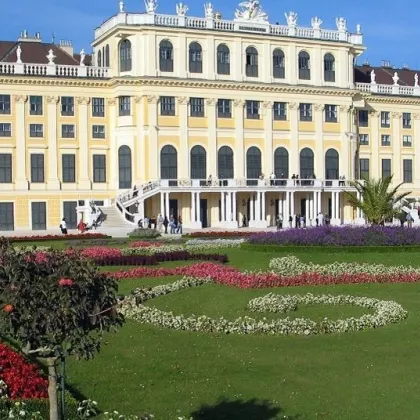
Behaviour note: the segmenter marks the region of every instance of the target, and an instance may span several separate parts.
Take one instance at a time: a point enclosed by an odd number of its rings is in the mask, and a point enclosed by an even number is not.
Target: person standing
[[[181,216],[178,216],[178,222],[176,232],[177,233],[182,235],[183,232],[182,227],[182,220]]]
[[[278,230],[282,229],[283,223],[283,219],[282,214],[279,214],[277,217],[277,221],[276,226],[277,224],[277,230]]]
[[[289,228],[292,228],[293,226],[292,227],[293,223],[293,217],[291,214],[289,217]]]
[[[321,211],[318,215],[318,220],[319,226],[323,226],[324,224],[324,216]]]
[[[270,186],[274,186],[275,184],[276,176],[274,172],[272,172],[270,176]]]
[[[60,228],[63,235],[67,235],[68,234],[66,222],[65,218],[63,218],[60,225]]]
[[[163,228],[163,224],[164,220],[161,214],[159,214],[157,220],[157,228],[160,233],[162,233]]]
[[[169,222],[167,216],[165,216],[163,222],[163,224],[165,231],[164,233],[167,234],[168,232],[168,228]]]
[[[170,222],[169,224],[170,228],[170,232],[171,234],[175,234],[175,230],[176,226],[175,220],[172,214],[170,217]]]

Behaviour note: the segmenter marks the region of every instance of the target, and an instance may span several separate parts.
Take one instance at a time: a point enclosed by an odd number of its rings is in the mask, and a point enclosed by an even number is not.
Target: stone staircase
[[[136,227],[135,225],[131,223],[124,219],[124,218],[117,208],[113,206],[109,207],[101,207],[101,210],[105,216],[105,220],[96,230],[96,232],[109,235],[115,237],[126,237],[128,233],[132,232]]]

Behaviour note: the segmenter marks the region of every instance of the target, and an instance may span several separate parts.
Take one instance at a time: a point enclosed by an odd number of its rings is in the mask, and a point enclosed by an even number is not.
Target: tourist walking
[[[63,235],[67,235],[68,234],[66,222],[65,218],[63,218],[60,225],[60,228]]]
[[[163,221],[163,225],[165,230],[164,233],[167,234],[168,232],[168,228],[169,222],[167,216],[165,216]]]
[[[242,227],[245,228],[247,227],[247,218],[244,214],[242,222]]]
[[[302,215],[300,217],[299,224],[300,222],[300,227],[303,228],[307,227],[306,226],[306,222],[305,217],[306,216]]]
[[[182,235],[183,232],[182,227],[182,220],[181,216],[178,216],[178,222],[176,232],[177,233]]]
[[[159,213],[157,220],[157,228],[160,233],[162,233],[163,228],[163,224],[164,220],[162,215],[160,214]]]
[[[318,215],[317,219],[318,221],[319,226],[323,226],[324,224],[324,215],[320,212]]]
[[[282,228],[283,222],[283,218],[281,214],[280,213],[277,217],[276,224],[277,230],[283,229]]]
[[[275,185],[276,176],[274,172],[272,172],[270,176],[270,185],[273,186]]]
[[[296,214],[295,219],[295,228],[299,228],[300,226],[300,215],[298,214]]]
[[[171,214],[170,218],[170,222],[169,224],[170,228],[170,232],[171,234],[175,234],[176,224],[176,222],[173,216]]]
[[[293,226],[293,217],[291,214],[289,217],[289,228],[292,228]]]

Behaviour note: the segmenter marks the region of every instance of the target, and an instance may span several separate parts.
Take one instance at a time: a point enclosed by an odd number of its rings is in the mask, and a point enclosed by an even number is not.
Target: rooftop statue
[[[336,22],[337,28],[339,31],[343,31],[343,32],[347,30],[347,23],[345,18],[341,17],[340,18],[336,18]]]
[[[372,71],[370,73],[371,82],[372,84],[376,84],[376,74],[373,68]]]
[[[185,16],[188,10],[189,9],[187,5],[181,2],[177,4],[176,5],[176,12],[178,16]]]
[[[319,17],[315,17],[311,19],[312,28],[318,30],[322,24],[323,22]]]
[[[285,15],[287,22],[288,26],[292,26],[292,27],[297,25],[298,15],[298,14],[292,11],[289,14],[285,13]]]
[[[259,0],[250,0],[252,1],[247,1],[239,3],[239,8],[235,12],[235,19],[241,20],[260,21],[264,22],[268,20],[268,16],[266,12],[264,12],[261,5]]]
[[[417,72],[414,76],[414,80],[415,84],[414,85],[415,87],[419,87],[419,83],[417,82],[419,82],[419,78]]]
[[[213,6],[211,2],[204,4],[205,13],[205,17],[208,18],[214,18],[214,14],[215,14]]]
[[[394,72],[394,74],[392,78],[392,79],[394,83],[394,85],[398,85],[399,77],[397,72]]]
[[[145,5],[147,14],[148,13],[155,13],[157,8],[157,0],[144,0]]]

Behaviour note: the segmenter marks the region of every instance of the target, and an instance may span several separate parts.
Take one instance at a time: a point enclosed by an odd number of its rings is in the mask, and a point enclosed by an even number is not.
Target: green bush
[[[160,233],[153,229],[148,229],[138,228],[136,229],[127,235],[131,238],[156,238],[161,236]]]
[[[241,244],[241,249],[248,251],[250,251],[280,253],[287,253],[289,254],[307,252],[315,253],[318,252],[335,254],[342,253],[364,253],[368,252],[383,253],[397,252],[401,253],[410,252],[420,252],[420,246],[336,246],[338,247],[330,246],[292,246],[270,245],[260,245],[245,243]]]

